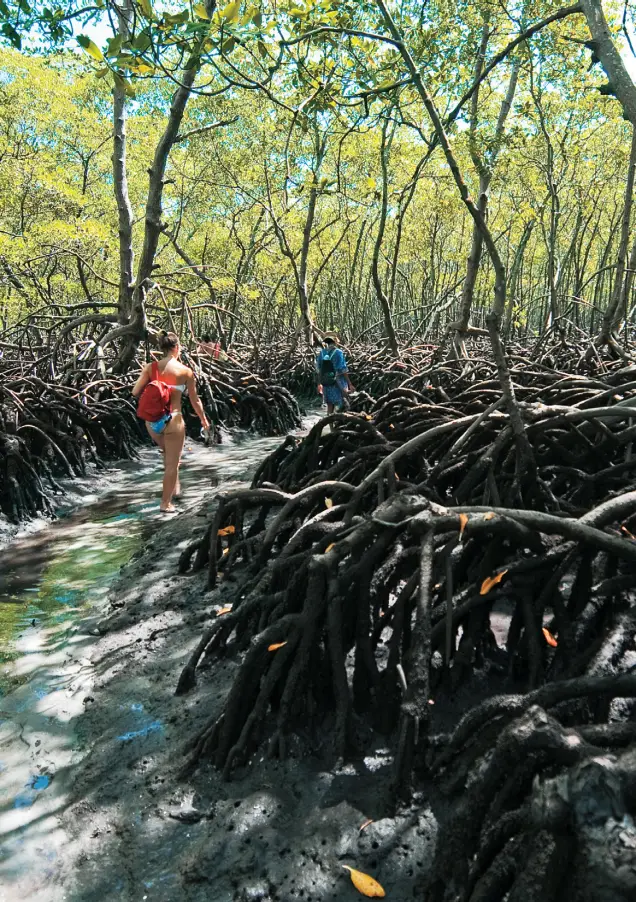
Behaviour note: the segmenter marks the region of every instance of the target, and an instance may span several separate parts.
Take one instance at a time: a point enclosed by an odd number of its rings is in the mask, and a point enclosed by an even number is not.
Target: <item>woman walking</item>
[[[162,359],[145,365],[132,391],[133,397],[139,397],[150,383],[167,387],[165,392],[168,405],[165,414],[159,419],[151,422],[146,420],[146,427],[151,437],[164,453],[164,472],[162,496],[160,510],[165,513],[175,512],[172,498],[179,493],[179,467],[185,439],[185,425],[182,413],[182,397],[186,391],[203,429],[209,429],[209,424],[197,393],[195,379],[192,370],[181,363],[179,357],[181,349],[178,336],[171,332],[160,331],[158,345],[164,355]]]

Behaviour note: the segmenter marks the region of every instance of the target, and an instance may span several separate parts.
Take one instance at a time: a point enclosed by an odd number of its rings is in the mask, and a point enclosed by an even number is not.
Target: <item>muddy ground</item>
[[[348,864],[372,874],[384,885],[388,899],[411,899],[430,865],[436,834],[436,816],[424,793],[417,794],[413,807],[393,816],[390,792],[391,760],[387,746],[377,742],[366,757],[333,770],[314,757],[301,756],[283,763],[257,760],[227,784],[211,766],[204,765],[187,781],[178,780],[185,741],[220,708],[237,665],[234,660],[217,661],[200,673],[196,689],[185,697],[175,697],[174,690],[182,667],[200,636],[202,627],[224,600],[228,587],[205,592],[204,575],[176,576],[177,557],[195,532],[201,531],[212,502],[209,497],[201,506],[161,524],[141,555],[124,567],[110,594],[106,616],[83,624],[87,631],[98,629],[102,635],[90,652],[93,675],[77,730],[82,758],[74,767],[69,805],[61,816],[61,825],[69,838],[57,866],[51,869],[47,896],[79,902],[94,900],[183,900],[189,902],[288,902],[345,902],[361,898],[341,865]]]

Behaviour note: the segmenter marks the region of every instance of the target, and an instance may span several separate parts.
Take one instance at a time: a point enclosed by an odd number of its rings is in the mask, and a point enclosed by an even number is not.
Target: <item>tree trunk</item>
[[[610,340],[622,313],[621,302],[624,297],[624,290],[625,264],[628,250],[634,185],[636,170],[636,128],[633,126],[631,147],[628,168],[620,238],[614,284],[611,298],[603,316],[600,340],[602,344],[607,344]]]
[[[383,289],[379,269],[379,258],[385,231],[388,206],[388,157],[396,126],[395,119],[391,133],[388,137],[387,132],[389,124],[389,113],[383,122],[380,155],[381,159],[382,191],[381,207],[372,260],[371,273],[374,286],[383,314],[385,332],[392,355],[398,358],[399,352],[397,340],[393,324],[389,300]]]
[[[581,4],[593,41],[593,49],[600,61],[607,76],[614,94],[622,105],[626,117],[636,128],[636,87],[627,70],[610,32],[603,10],[601,0],[581,0]]]
[[[114,188],[118,211],[119,251],[119,284],[118,299],[120,324],[125,325],[129,323],[132,311],[132,299],[134,280],[133,272],[134,260],[132,239],[133,213],[129,198],[127,178],[127,128],[127,103],[124,85],[120,80],[115,82],[113,94],[113,108],[114,130],[112,159]],[[118,19],[118,33],[124,41],[128,40],[130,20],[132,13],[130,0],[123,0],[122,7],[116,7]]]

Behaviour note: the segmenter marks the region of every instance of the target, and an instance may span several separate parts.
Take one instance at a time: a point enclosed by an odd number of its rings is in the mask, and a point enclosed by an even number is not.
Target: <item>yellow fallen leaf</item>
[[[325,550],[325,554],[330,552],[335,546],[335,543],[331,543]]]
[[[484,595],[488,594],[493,587],[501,582],[503,578],[508,571],[507,569],[491,577],[486,578],[483,582],[480,589],[480,595]]]
[[[467,515],[463,513],[459,513],[460,528],[459,533],[460,539],[462,538],[464,531],[469,519]]]
[[[286,645],[288,641],[284,641],[279,643],[274,643],[268,646],[268,651],[272,652],[277,650]]]
[[[222,555],[226,556],[229,552],[229,548],[224,548],[222,552]]]
[[[224,537],[229,535],[233,535],[235,532],[235,526],[229,524],[229,526],[219,529],[217,535],[220,537]]]
[[[549,646],[553,647],[557,647],[558,643],[556,639],[547,628],[542,628],[542,632],[546,641]]]
[[[621,527],[621,531],[629,538],[633,540],[636,539],[636,538],[623,524]]]
[[[488,521],[494,519],[496,515],[494,512],[489,512],[484,516],[484,520]]]
[[[232,611],[232,605],[228,605],[224,607],[217,611],[217,616],[221,616],[228,613]]]
[[[374,822],[372,819],[368,819],[363,823],[359,829],[359,833],[363,832],[366,828]]]
[[[346,865],[342,866],[350,872],[351,881],[359,892],[367,897],[380,898],[385,897],[385,890],[375,879],[364,873],[354,869]]]
[[[333,506],[333,501],[331,498],[327,497],[325,499],[325,504],[326,508],[332,508]]]
[[[364,413],[364,418],[369,421],[371,421],[373,419],[371,415],[365,414]]]
[[[390,422],[389,427],[390,429],[394,429],[395,428],[393,424],[391,423]]]
[[[231,403],[236,404],[237,402],[235,398],[232,398],[230,399]]]

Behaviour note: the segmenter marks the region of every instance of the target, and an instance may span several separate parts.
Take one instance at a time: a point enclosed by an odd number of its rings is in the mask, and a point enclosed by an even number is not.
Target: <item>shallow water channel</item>
[[[46,883],[47,869],[52,872],[63,840],[57,816],[62,811],[80,752],[76,729],[92,684],[90,653],[111,581],[164,519],[158,510],[162,470],[158,451],[144,448],[139,461],[112,468],[92,482],[92,494],[53,523],[16,539],[0,552],[0,901],[41,897],[35,888]],[[263,457],[280,443],[281,439],[239,436],[211,449],[187,442],[183,463],[181,510],[197,504],[205,492],[235,487],[247,481]],[[33,879],[34,896],[29,891],[29,874]]]

